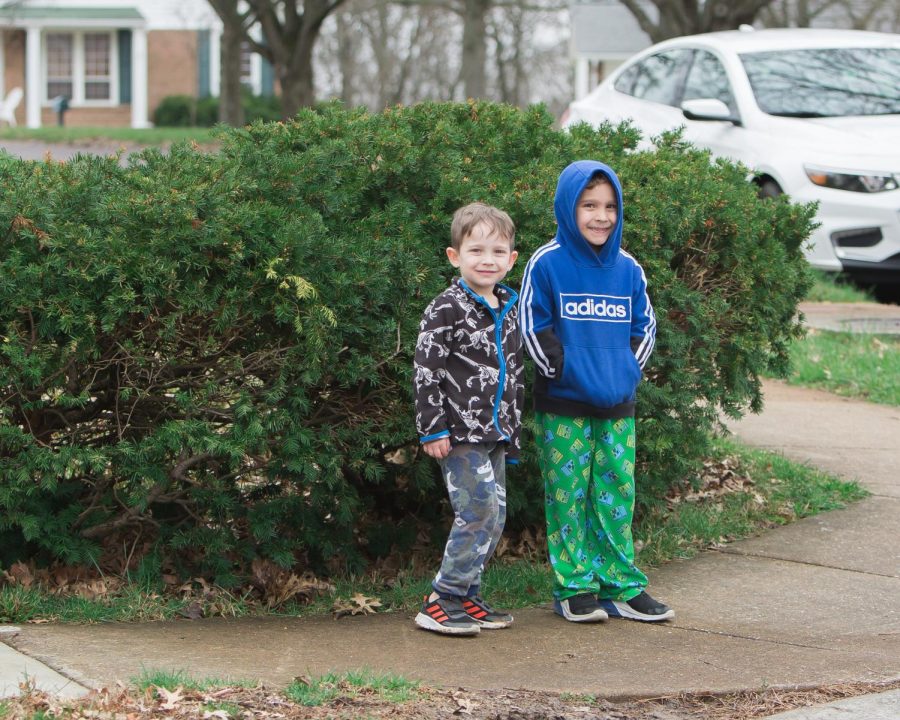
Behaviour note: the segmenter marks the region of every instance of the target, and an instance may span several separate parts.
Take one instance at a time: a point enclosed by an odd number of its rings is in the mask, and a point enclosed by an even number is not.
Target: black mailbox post
[[[69,108],[69,102],[67,96],[60,95],[53,98],[51,102],[54,110],[57,114],[57,122],[58,126],[64,126],[64,114]]]

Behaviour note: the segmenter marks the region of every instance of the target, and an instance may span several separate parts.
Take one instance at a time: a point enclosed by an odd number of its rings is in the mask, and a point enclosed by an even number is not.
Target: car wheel
[[[771,198],[773,199],[778,197],[783,194],[783,191],[776,181],[771,179],[767,179],[759,183],[758,192],[758,196],[762,199]]]

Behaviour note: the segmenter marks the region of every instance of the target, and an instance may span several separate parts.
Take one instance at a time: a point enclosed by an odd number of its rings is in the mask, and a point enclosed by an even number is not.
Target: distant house
[[[575,99],[582,98],[617,66],[634,54],[652,44],[650,37],[640,28],[636,19],[626,7],[616,0],[570,0],[570,11],[572,34],[572,55],[575,66]],[[651,18],[657,15],[655,6],[646,2],[646,11]]]
[[[205,0],[24,0],[2,3],[0,10],[0,98],[13,88],[22,86],[26,95],[15,116],[18,122],[32,128],[58,122],[53,100],[61,96],[67,98],[66,126],[115,126],[148,127],[157,104],[167,95],[217,96],[219,87],[221,21]],[[266,73],[259,56],[247,53],[243,65],[246,83],[258,94],[271,91],[271,72]]]

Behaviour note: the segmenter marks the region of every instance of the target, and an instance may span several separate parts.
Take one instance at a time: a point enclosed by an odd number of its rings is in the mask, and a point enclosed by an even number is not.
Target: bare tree
[[[462,63],[463,18],[439,0],[410,3],[393,0],[350,0],[324,25],[321,42],[316,52],[317,76],[322,94],[340,97],[346,104],[362,104],[374,109],[424,100],[463,99]],[[495,4],[486,16],[483,97],[521,105],[533,102],[545,102],[554,109],[560,109],[570,100],[567,11],[558,7],[558,0],[529,0],[530,5],[505,0]]]
[[[831,8],[841,3],[842,0],[777,0],[760,12],[759,18],[766,27],[811,27],[815,20]]]
[[[892,8],[896,16],[898,12],[896,0],[870,0],[866,2],[852,2],[847,0],[841,5],[853,29],[876,29],[880,18]]]
[[[836,27],[896,32],[900,26],[900,7],[895,0],[776,0],[760,12],[759,19],[766,27]]]
[[[409,103],[427,99],[451,99],[457,92],[459,69],[459,22],[455,15],[436,5],[398,5],[388,0],[349,0],[348,4],[336,13],[323,26],[322,37],[316,52],[317,74],[323,94],[340,97],[346,104],[361,104],[376,110],[399,103]]]
[[[208,0],[225,24],[236,14],[240,19],[242,38],[253,50],[271,63],[281,89],[282,115],[286,118],[294,116],[300,108],[310,106],[315,102],[313,51],[323,23],[345,0],[338,0],[237,0]],[[263,39],[258,39],[251,34],[250,29],[258,25]]]
[[[568,10],[561,8],[552,0],[543,3],[539,1],[530,5],[508,4],[496,6],[489,17],[488,36],[490,53],[496,67],[494,96],[501,101],[517,105],[525,105],[535,101],[544,102],[553,110],[562,109],[571,99],[572,88],[569,82],[568,27]]]
[[[772,0],[650,0],[658,12],[658,19],[654,20],[647,11],[647,3],[640,0],[620,0],[637,20],[642,30],[648,34],[654,43],[666,39],[682,35],[738,28],[742,24],[752,24],[761,10],[771,4]]]

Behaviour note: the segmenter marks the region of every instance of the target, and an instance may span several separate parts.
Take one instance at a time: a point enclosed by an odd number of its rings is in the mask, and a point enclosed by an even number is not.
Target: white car
[[[900,35],[847,30],[788,29],[746,29],[682,37],[656,44],[625,62],[587,96],[571,104],[564,117],[563,126],[584,122],[594,125],[631,119],[646,139],[685,125],[684,138],[716,155],[737,159],[749,167],[763,197],[786,193],[796,202],[819,201],[819,228],[814,231],[806,254],[812,266],[829,271],[845,271],[863,282],[876,284],[889,295],[900,289]]]

